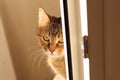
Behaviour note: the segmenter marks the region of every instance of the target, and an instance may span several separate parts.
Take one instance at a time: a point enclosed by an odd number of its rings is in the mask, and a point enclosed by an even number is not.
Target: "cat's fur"
[[[61,17],[56,17],[48,15],[41,7],[39,10],[39,24],[38,31],[37,36],[38,34],[39,41],[41,45],[44,49],[46,53],[44,53],[48,55],[48,59],[47,60],[48,64],[52,67],[52,70],[53,68],[55,72],[61,74],[65,79],[66,77],[65,63],[64,52],[63,39],[62,28],[61,21]]]

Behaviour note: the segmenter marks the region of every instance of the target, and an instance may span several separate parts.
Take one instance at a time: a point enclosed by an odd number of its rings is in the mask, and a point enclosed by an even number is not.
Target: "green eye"
[[[48,42],[49,42],[49,38],[47,36],[43,36],[43,39]]]
[[[58,41],[58,43],[63,43],[63,41]]]

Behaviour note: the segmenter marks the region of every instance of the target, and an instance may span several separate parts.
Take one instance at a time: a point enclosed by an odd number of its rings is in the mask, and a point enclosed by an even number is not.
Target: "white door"
[[[64,29],[63,27],[63,29],[65,33],[65,35],[64,33],[67,44],[68,49],[67,47],[68,54],[67,52],[67,54],[72,57],[71,58],[71,59],[70,58],[70,57],[68,58],[68,63],[70,62],[69,60],[71,60],[72,60],[72,68],[71,65],[68,65],[68,68],[70,68],[68,72],[71,72],[69,73],[68,73],[69,79],[67,80],[84,80],[83,71],[83,57],[82,50],[83,52],[82,47],[82,39],[83,41],[82,36],[81,24],[81,20],[80,5],[80,1],[78,0],[74,0],[76,1],[72,0],[71,1],[69,0],[63,0],[64,12],[65,26],[66,28]],[[71,55],[69,55],[70,53]],[[71,69],[72,71],[70,71]],[[70,73],[72,72],[72,74]],[[74,77],[71,77],[72,76]]]
[[[71,49],[72,59],[73,73],[73,80],[84,80],[83,73],[83,59],[82,50],[81,46],[82,46],[81,44],[83,39],[82,38],[81,24],[81,20],[80,5],[80,1],[78,0],[68,0],[68,9],[69,19],[69,23],[70,27],[69,25],[70,29],[69,27],[70,31],[70,35]]]

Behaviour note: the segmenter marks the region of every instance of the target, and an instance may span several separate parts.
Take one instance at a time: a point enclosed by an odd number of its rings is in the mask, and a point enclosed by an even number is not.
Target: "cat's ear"
[[[61,17],[60,18],[59,16],[58,21],[60,25],[62,21],[61,22]]]
[[[50,20],[46,12],[41,8],[39,8],[39,27],[43,27],[47,25],[50,21]]]

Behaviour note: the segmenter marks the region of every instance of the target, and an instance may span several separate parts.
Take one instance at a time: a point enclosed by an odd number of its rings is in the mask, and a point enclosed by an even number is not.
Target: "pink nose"
[[[49,48],[49,50],[51,53],[52,55],[55,50],[56,49],[53,49]]]
[[[53,56],[53,52],[55,51],[56,47],[57,46],[50,46],[49,50]]]

